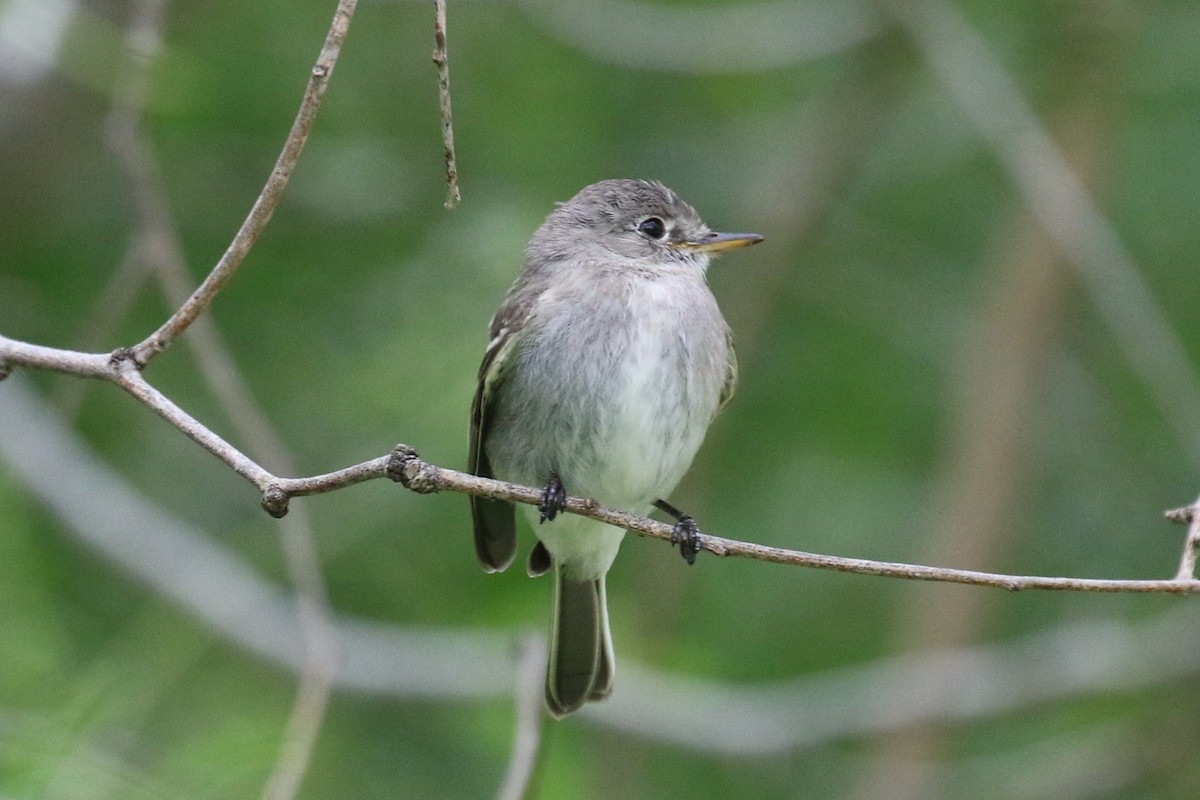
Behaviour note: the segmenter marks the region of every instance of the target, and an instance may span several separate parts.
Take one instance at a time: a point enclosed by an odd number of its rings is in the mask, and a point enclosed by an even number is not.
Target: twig
[[[423,462],[413,448],[400,443],[387,455],[327,474],[304,478],[276,477],[208,429],[151,386],[124,350],[109,356],[62,351],[0,337],[0,365],[31,366],[111,380],[121,386],[261,490],[263,507],[276,518],[286,515],[291,496],[323,493],[384,475],[419,493],[452,491],[534,505],[541,503],[541,490],[455,471]],[[1158,580],[1094,579],[1011,575],[816,554],[701,534],[699,547],[722,557],[733,556],[803,567],[908,579],[995,587],[1015,591],[1026,589],[1105,592],[1190,594],[1200,592],[1200,580],[1187,576]],[[670,542],[674,527],[640,515],[609,509],[590,499],[569,496],[565,510]]]
[[[335,15],[321,51],[313,68],[296,118],[270,176],[248,215],[226,251],[211,272],[183,305],[156,331],[132,349],[132,358],[139,366],[143,366],[164,350],[206,310],[243,262],[250,249],[272,216],[305,144],[347,32],[358,0],[339,0]]]
[[[1170,509],[1163,512],[1166,519],[1177,524],[1191,524],[1200,514],[1200,502],[1191,505]]]
[[[438,81],[439,106],[441,117],[441,127],[444,150],[444,158],[448,195],[444,205],[448,209],[454,208],[461,199],[458,183],[458,173],[454,143],[448,58],[446,43],[446,0],[435,0],[435,48],[433,52],[432,59],[437,68]]]
[[[128,351],[117,351],[110,359],[112,373],[110,379],[209,452],[216,456],[249,482],[265,489],[271,485],[273,475],[194,418],[151,385],[145,378]]]
[[[816,554],[700,534],[700,547],[719,556],[735,556],[788,565],[908,579],[995,587],[1015,591],[1026,589],[1073,591],[1189,594],[1200,593],[1200,581],[1189,577],[1159,580],[1094,579],[1011,575]],[[414,450],[399,444],[393,451],[393,461],[388,475],[419,494],[448,490],[536,505],[541,502],[541,490],[463,473],[435,466],[422,461]],[[565,510],[670,542],[674,526],[638,515],[606,508],[590,499],[569,496]]]
[[[1200,513],[1196,510],[1200,509],[1200,497],[1192,506],[1166,512],[1167,518],[1173,521],[1187,521],[1189,527],[1175,580],[1186,580],[1195,578],[1197,559],[1200,554]]]
[[[86,353],[42,346],[36,344],[21,342],[0,335],[0,375],[7,377],[13,366],[24,366],[72,375],[76,377],[114,379],[114,374],[109,354]]]
[[[289,498],[325,493],[347,487],[362,482],[388,476],[388,469],[393,459],[389,454],[329,473],[303,478],[274,478],[263,498],[263,506],[272,516],[281,517],[287,514]]]

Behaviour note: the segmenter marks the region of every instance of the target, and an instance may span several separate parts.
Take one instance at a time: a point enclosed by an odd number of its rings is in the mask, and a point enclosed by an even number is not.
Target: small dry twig
[[[446,42],[446,0],[435,0],[435,48],[433,52],[432,59],[437,68],[439,103],[444,153],[445,172],[448,189],[447,199],[444,204],[447,209],[454,208],[461,199],[458,183],[458,173],[453,133],[449,70]]]
[[[1178,581],[1192,578],[1195,574],[1197,559],[1200,554],[1200,505],[1200,497],[1194,504],[1181,508],[1169,510],[1163,514],[1173,522],[1189,524],[1188,530],[1176,577]]]

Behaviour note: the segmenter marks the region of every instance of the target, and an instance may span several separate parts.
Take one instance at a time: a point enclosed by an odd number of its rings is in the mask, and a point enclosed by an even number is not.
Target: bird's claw
[[[567,495],[561,479],[556,475],[551,475],[543,489],[540,503],[538,507],[540,514],[539,519],[540,523],[553,520],[559,512],[565,510],[566,506]]]
[[[697,555],[701,548],[699,529],[694,519],[689,515],[681,515],[672,531],[671,540],[672,545],[679,545],[681,555],[689,565],[693,565]]]

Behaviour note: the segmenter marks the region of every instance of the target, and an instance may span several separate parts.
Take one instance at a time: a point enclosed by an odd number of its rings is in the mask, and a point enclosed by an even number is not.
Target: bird
[[[522,269],[493,318],[471,408],[469,470],[472,474],[542,488],[540,505],[526,506],[537,540],[527,562],[530,576],[554,570],[555,591],[545,690],[546,709],[556,719],[611,694],[615,667],[604,583],[626,531],[584,516],[562,513],[568,493],[633,513],[648,514],[655,507],[676,519],[673,538],[691,564],[699,542],[696,522],[665,499],[688,470],[711,422],[733,395],[739,379],[730,329],[706,281],[706,268],[717,253],[762,242],[760,234],[712,232],[693,207],[659,181],[614,179],[591,184],[553,210],[529,240]],[[516,557],[517,540],[514,504],[501,499],[471,496],[476,555],[486,572],[504,571]]]

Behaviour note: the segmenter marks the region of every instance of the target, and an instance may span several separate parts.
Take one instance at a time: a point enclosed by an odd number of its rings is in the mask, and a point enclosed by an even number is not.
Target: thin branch
[[[1200,506],[1200,497],[1192,506],[1167,512],[1166,516],[1173,521],[1184,521],[1182,514],[1186,512],[1186,517],[1189,527],[1175,580],[1187,580],[1195,577],[1198,555],[1200,555],[1200,513],[1196,513]]]
[[[264,494],[263,506],[272,516],[281,517],[287,514],[288,502],[291,497],[304,496],[325,493],[366,481],[388,476],[389,466],[392,462],[392,455],[386,455],[329,473],[303,478],[277,478]]]
[[[236,552],[143,493],[96,452],[50,408],[25,375],[18,374],[0,384],[0,467],[28,490],[79,543],[115,565],[155,596],[177,605],[233,645],[299,675],[308,668],[307,644],[296,592],[270,578]],[[336,684],[345,691],[462,699],[503,697],[512,693],[513,635],[494,627],[461,628],[399,627],[366,618],[343,615],[337,619],[335,637],[343,654],[336,666]]]
[[[339,0],[332,23],[321,51],[313,68],[296,118],[270,176],[248,215],[224,254],[207,277],[184,304],[156,331],[132,349],[133,360],[142,367],[164,350],[203,313],[208,309],[216,296],[241,265],[250,249],[269,221],[286,187],[296,163],[303,149],[346,35],[358,0]]]
[[[24,366],[72,375],[78,377],[103,378],[113,379],[113,371],[109,354],[86,353],[42,346],[10,339],[0,334],[0,375],[7,377],[13,366]]]
[[[700,548],[722,557],[734,556],[787,565],[907,579],[994,587],[1015,591],[1027,589],[1066,591],[1191,594],[1200,592],[1200,581],[1190,577],[1156,580],[1095,579],[1012,575],[825,555],[774,547],[709,535],[701,533]],[[541,502],[541,490],[463,473],[435,466],[421,460],[411,448],[398,444],[388,475],[419,494],[447,490],[535,505]],[[565,510],[670,542],[674,526],[638,515],[606,508],[590,499],[569,496]]]
[[[446,43],[446,0],[435,0],[435,48],[433,52],[432,59],[437,68],[438,81],[439,106],[441,117],[441,128],[443,141],[445,170],[448,189],[447,199],[444,205],[448,209],[454,208],[461,199],[458,183],[458,173],[454,142],[448,58]]]
[[[112,372],[110,379],[209,452],[216,456],[249,482],[264,489],[272,484],[273,475],[190,415],[151,385],[126,351],[119,351],[111,358]]]
[[[997,644],[937,648],[928,652],[884,657],[868,662],[778,681],[733,685],[676,675],[670,679],[623,660],[620,691],[581,712],[583,718],[603,722],[633,735],[650,736],[661,742],[712,753],[758,755],[795,752],[881,732],[907,730],[924,723],[994,719],[1021,709],[1037,710],[1068,697],[1131,692],[1171,680],[1194,680],[1197,661],[1192,637],[1197,617],[1191,604],[1182,604],[1139,625],[1110,619],[1059,624]]]
[[[305,478],[280,478],[267,471],[193,418],[147,383],[135,364],[120,351],[111,357],[74,353],[23,343],[0,336],[0,364],[35,366],[69,372],[68,366],[78,365],[88,377],[104,377],[117,383],[261,490],[263,507],[276,518],[287,514],[290,496],[330,491],[384,475],[418,493],[452,491],[534,505],[541,503],[541,490],[439,467],[421,460],[414,449],[401,443],[388,455],[327,474]],[[701,534],[699,547],[721,557],[739,557],[794,566],[880,576],[1001,588],[1013,591],[1030,590],[1187,594],[1200,593],[1200,581],[1190,576],[1156,580],[1095,579],[1013,575],[816,554]],[[568,497],[566,510],[645,535],[671,541],[673,526],[639,515],[607,508],[588,498]],[[96,372],[96,359],[104,359],[108,369]]]

